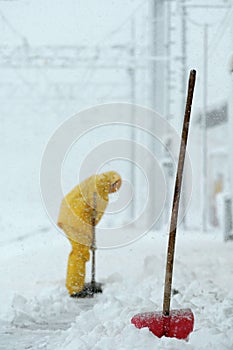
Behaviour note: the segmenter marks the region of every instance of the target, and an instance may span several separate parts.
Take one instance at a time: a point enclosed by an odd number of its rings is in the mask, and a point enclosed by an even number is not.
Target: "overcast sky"
[[[116,0],[99,2],[91,0],[39,0],[41,1],[33,0],[4,2],[0,2],[0,8],[6,17],[19,34],[26,37],[30,45],[51,44],[79,44],[84,43],[92,45],[100,42],[127,18],[142,2],[138,0],[131,1],[129,0]],[[15,37],[16,41],[16,35],[12,35],[11,40]],[[7,37],[2,37],[3,41]]]
[[[116,0],[99,2],[91,0],[23,0],[13,0],[0,2],[0,15],[1,43],[11,45],[20,44],[24,38],[30,45],[85,44],[91,46],[95,44],[108,44],[112,42],[123,42],[130,37],[129,20],[135,13],[139,18],[142,13],[145,19],[148,2],[144,0]],[[204,10],[190,9],[188,12],[187,31],[188,47],[188,68],[196,68],[198,72],[198,81],[196,106],[202,108],[203,84],[203,23],[210,23],[208,46],[209,51],[208,58],[208,104],[212,105],[220,103],[230,95],[230,77],[228,71],[229,58],[232,52],[232,27],[233,18],[232,11],[226,10]],[[233,3],[232,1],[204,1],[209,4],[219,3]],[[178,71],[180,68],[173,62],[173,69]],[[188,3],[203,3],[200,1],[188,1]],[[179,11],[179,1],[177,1],[176,10]],[[177,56],[181,45],[177,44]]]

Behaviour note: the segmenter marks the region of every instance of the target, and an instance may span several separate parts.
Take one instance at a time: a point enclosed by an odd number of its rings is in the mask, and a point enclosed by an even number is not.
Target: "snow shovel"
[[[102,284],[95,281],[96,261],[95,257],[96,245],[96,235],[95,231],[96,219],[96,192],[94,192],[93,199],[93,207],[92,226],[92,244],[91,248],[92,252],[92,278],[90,283],[85,283],[84,288],[82,291],[85,295],[86,293],[86,297],[92,297],[95,295],[93,294],[102,293]]]
[[[187,339],[189,335],[193,330],[194,326],[194,316],[191,309],[170,310],[172,279],[175,244],[177,224],[179,204],[182,180],[187,141],[188,135],[190,116],[195,83],[196,73],[195,69],[190,71],[187,99],[183,125],[183,126],[179,157],[174,194],[170,226],[166,268],[164,292],[163,311],[159,312],[148,312],[135,315],[130,321],[138,328],[148,327],[151,332],[156,336],[160,338],[163,336],[170,337],[174,337],[178,339]]]

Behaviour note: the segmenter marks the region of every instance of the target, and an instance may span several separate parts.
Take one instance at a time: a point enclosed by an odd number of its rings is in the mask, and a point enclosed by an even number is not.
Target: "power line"
[[[0,16],[2,20],[7,26],[13,34],[20,38],[23,44],[24,44],[28,43],[26,37],[21,34],[11,23],[6,17],[3,13],[1,9],[0,12]]]
[[[232,17],[233,13],[233,5],[228,13],[228,11],[227,11],[217,30],[217,34],[214,38],[212,43],[210,43],[209,56],[211,57],[213,52],[216,51],[217,48],[222,39],[225,32],[228,27],[231,23],[230,21]]]
[[[126,17],[120,25],[117,25],[115,29],[114,29],[100,40],[98,42],[96,45],[97,47],[101,45],[109,39],[111,38],[123,28],[135,15],[142,6],[143,4],[144,6],[145,2],[144,0],[130,13],[130,15]],[[95,63],[91,68],[89,67],[84,74],[85,74],[85,78],[84,85],[86,86],[87,83],[90,79],[91,76],[92,78],[93,72],[97,69],[96,64]],[[118,56],[117,60],[119,60],[120,57]],[[87,77],[88,77],[87,80],[86,77]]]
[[[102,42],[107,40],[113,36],[121,30],[127,23],[131,21],[134,16],[135,18],[135,14],[140,10],[142,6],[146,4],[146,2],[147,1],[143,0],[126,18],[126,19],[123,20],[120,25],[119,25],[113,30],[104,37],[99,43],[100,44]]]

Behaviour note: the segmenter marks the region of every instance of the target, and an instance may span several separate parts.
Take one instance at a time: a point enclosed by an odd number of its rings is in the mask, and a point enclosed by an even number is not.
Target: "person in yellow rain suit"
[[[90,257],[90,250],[92,243],[93,206],[94,192],[96,197],[95,204],[95,210],[96,214],[95,219],[95,224],[98,224],[108,204],[108,194],[115,192],[120,188],[122,180],[119,174],[113,171],[108,172],[97,175],[93,175],[75,187],[71,192],[66,195],[61,204],[58,220],[58,226],[64,231],[72,246],[72,250],[69,256],[68,263],[66,283],[66,286],[70,296],[78,296],[82,291],[84,287],[85,277],[85,265]]]

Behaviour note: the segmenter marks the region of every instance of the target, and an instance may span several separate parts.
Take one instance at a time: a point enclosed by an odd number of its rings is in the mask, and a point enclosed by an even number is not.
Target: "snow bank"
[[[158,339],[146,329],[137,330],[130,322],[131,317],[136,313],[146,311],[161,310],[162,305],[164,270],[167,239],[165,235],[157,233],[152,233],[131,245],[117,250],[99,251],[97,257],[98,280],[105,283],[104,293],[86,301],[68,298],[64,285],[66,259],[69,250],[64,237],[51,236],[51,242],[45,246],[38,241],[36,248],[44,248],[40,251],[43,261],[48,263],[46,270],[44,262],[36,268],[37,274],[29,281],[25,275],[21,276],[25,284],[23,289],[21,283],[12,282],[14,289],[10,298],[6,299],[6,307],[12,310],[10,322],[2,321],[3,331],[0,337],[0,349],[23,349],[27,348],[52,350],[57,348],[66,350],[107,349],[194,349],[229,350],[233,348],[233,296],[232,285],[233,265],[232,242],[224,243],[217,237],[200,235],[194,233],[178,234],[176,257],[174,276],[174,287],[180,292],[172,297],[172,308],[183,308],[190,307],[195,315],[195,329],[188,342],[166,338]],[[38,258],[35,252],[35,242],[39,236],[30,242],[25,242],[24,249],[25,262],[29,254],[31,261],[30,268],[33,269],[33,265]],[[54,259],[50,257],[51,245],[56,253]],[[15,258],[12,253],[11,259],[16,263],[18,258],[15,247]]]

